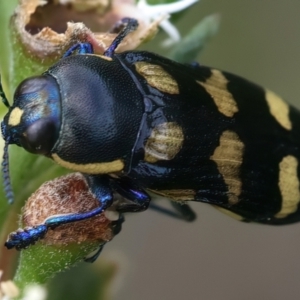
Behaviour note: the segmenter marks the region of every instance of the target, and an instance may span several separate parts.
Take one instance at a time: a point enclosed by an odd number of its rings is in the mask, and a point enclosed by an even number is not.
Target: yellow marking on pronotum
[[[9,117],[8,124],[8,125],[12,126],[16,126],[20,124],[22,115],[23,115],[24,111],[18,107],[15,107],[11,112]]]
[[[102,55],[96,54],[91,54],[89,55],[96,56],[107,61],[112,61],[114,60],[110,57]]]
[[[217,107],[219,111],[223,114],[228,117],[232,117],[238,111],[238,107],[236,102],[234,98],[227,88],[228,81],[222,73],[222,72],[218,70],[212,69],[212,75],[205,82],[197,81],[200,85],[202,85],[211,96]]]
[[[139,61],[141,62],[136,62],[135,65],[137,72],[143,77],[144,77],[148,84],[153,87],[163,92],[171,94],[179,94],[179,89],[177,81],[166,71],[161,66],[145,62]]]
[[[110,162],[98,163],[79,164],[68,162],[62,159],[56,154],[54,153],[52,156],[53,160],[60,165],[68,169],[74,170],[80,172],[90,174],[104,174],[116,172],[120,171],[124,168],[124,164],[122,160],[120,159],[115,160]]]
[[[293,156],[289,155],[285,156],[279,164],[279,186],[282,198],[282,203],[281,210],[274,216],[277,218],[283,218],[296,211],[298,207],[300,200],[299,181],[297,173],[298,165],[298,160]]]
[[[228,202],[233,205],[239,201],[238,198],[241,193],[242,183],[240,177],[240,168],[243,159],[244,145],[240,140],[238,136],[235,132],[227,130],[223,132],[221,136],[219,142],[219,146],[215,150],[213,154],[210,159],[216,162],[219,172],[221,173],[228,188]]]
[[[175,122],[166,122],[158,125],[154,128],[152,132],[146,143],[145,148],[145,155],[144,160],[151,163],[155,163],[159,160],[170,160],[174,158],[181,149],[184,138],[183,132],[181,127]]]
[[[267,90],[266,91],[265,97],[272,115],[277,121],[281,126],[288,130],[292,130],[292,124],[290,119],[289,118],[289,105],[285,102],[277,95],[271,91]]]

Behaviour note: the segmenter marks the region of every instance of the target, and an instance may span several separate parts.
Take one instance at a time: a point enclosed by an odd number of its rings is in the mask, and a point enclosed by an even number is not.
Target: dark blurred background
[[[187,224],[149,210],[143,213],[127,216],[121,234],[105,247],[100,260],[108,259],[120,263],[118,276],[112,286],[113,298],[117,300],[145,300],[162,299],[166,300],[199,299],[212,300],[299,299],[300,287],[300,223],[282,227],[273,227],[264,225],[240,223],[204,204],[194,203],[193,208],[198,212],[198,218],[195,223]],[[296,0],[243,0],[202,0],[179,21],[179,27],[184,34],[190,27],[206,15],[217,12],[221,14],[222,19],[219,33],[207,46],[199,59],[202,64],[212,66],[238,74],[272,90],[294,105],[300,107],[300,1]]]

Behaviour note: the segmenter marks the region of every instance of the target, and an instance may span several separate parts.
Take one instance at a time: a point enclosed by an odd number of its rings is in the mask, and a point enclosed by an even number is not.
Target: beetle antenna
[[[2,101],[7,108],[10,108],[10,105],[4,92],[1,79],[1,74],[0,76],[0,96],[2,100]]]
[[[130,18],[124,18],[121,20],[121,24],[124,26],[117,36],[113,41],[109,47],[104,53],[104,56],[112,57],[113,53],[114,55],[115,50],[125,37],[131,32],[135,30],[138,26],[138,22],[136,19]]]
[[[5,194],[7,199],[8,199],[9,204],[12,204],[14,201],[14,197],[12,188],[11,183],[9,171],[9,157],[8,152],[9,140],[6,140],[5,143],[3,156],[2,167],[3,182]]]

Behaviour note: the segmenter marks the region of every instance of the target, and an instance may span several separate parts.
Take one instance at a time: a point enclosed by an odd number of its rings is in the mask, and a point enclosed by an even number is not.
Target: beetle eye
[[[32,153],[37,154],[42,154],[46,155],[50,152],[53,147],[56,140],[56,132],[57,132],[55,124],[51,119],[40,119],[31,124],[27,129],[20,138],[20,143],[23,148]]]

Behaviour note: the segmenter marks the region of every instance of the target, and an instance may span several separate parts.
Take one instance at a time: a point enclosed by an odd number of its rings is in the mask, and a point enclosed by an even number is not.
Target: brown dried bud
[[[102,54],[109,46],[117,34],[107,32],[119,21],[125,17],[129,17],[138,19],[139,25],[138,29],[127,37],[118,47],[117,52],[134,49],[146,40],[150,39],[156,34],[159,24],[165,17],[159,18],[152,22],[146,19],[135,5],[135,1],[131,0],[91,0],[87,1],[83,0],[58,0],[54,1],[32,0],[21,0],[19,5],[16,10],[12,22],[18,38],[29,54],[34,54],[34,57],[44,58],[54,58],[61,54],[71,45],[77,42],[90,42],[93,46],[95,52]]]
[[[23,225],[31,227],[43,223],[45,219],[55,215],[74,213],[80,213],[89,211],[99,206],[99,202],[91,192],[83,175],[79,173],[73,173],[44,183],[27,201],[23,209],[22,220]],[[42,242],[48,245],[59,245],[75,243],[92,242],[96,241],[100,243],[110,241],[118,230],[116,222],[111,220],[106,217],[105,213],[104,213],[89,219],[59,226],[53,230],[49,230]]]

